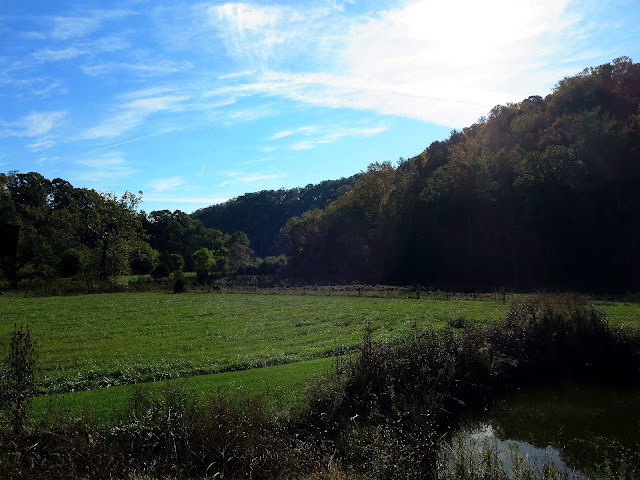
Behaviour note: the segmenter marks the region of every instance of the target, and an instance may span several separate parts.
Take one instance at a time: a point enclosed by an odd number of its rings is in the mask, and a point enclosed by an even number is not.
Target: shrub
[[[63,254],[60,263],[60,269],[62,277],[70,277],[84,272],[89,262],[90,252],[87,247],[77,247],[66,250]]]
[[[152,275],[154,279],[158,280],[158,281],[168,277],[170,274],[170,270],[166,263],[162,262],[161,262],[154,268],[151,274]]]
[[[99,427],[88,418],[70,419],[61,418],[55,423],[30,434],[24,443],[31,447],[25,450],[14,465],[5,470],[3,478],[38,478],[47,479],[88,478],[130,478],[141,475],[157,478],[245,478],[270,479],[283,478],[283,472],[294,476],[304,468],[310,470],[314,467],[306,458],[312,454],[308,449],[296,449],[295,437],[289,433],[285,424],[265,413],[258,401],[232,399],[222,394],[214,395],[201,404],[196,401],[197,396],[182,384],[172,384],[159,388],[137,388],[132,395],[129,416],[112,428]]]
[[[25,328],[14,326],[14,330],[10,333],[9,352],[3,365],[0,380],[0,411],[5,420],[9,421],[14,435],[18,436],[22,434],[25,426],[25,422],[32,397],[34,393],[35,381],[35,365],[36,361],[35,346],[35,341],[32,341],[29,327]]]
[[[633,336],[632,332],[622,333],[609,327],[603,312],[579,297],[571,296],[540,296],[511,307],[506,319],[491,326],[488,331],[489,341],[497,355],[509,362],[512,368],[517,366],[517,377],[513,376],[511,382],[571,377],[575,379],[588,378],[597,378],[601,379],[631,375],[637,376],[638,351],[623,345]]]
[[[178,293],[182,293],[186,291],[186,283],[184,277],[184,276],[181,271],[176,271],[174,274],[175,282],[174,280],[173,292],[177,294]]]

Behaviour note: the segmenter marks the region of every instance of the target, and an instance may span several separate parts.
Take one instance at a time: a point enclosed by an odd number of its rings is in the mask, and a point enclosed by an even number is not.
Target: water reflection
[[[471,431],[478,438],[494,438],[498,449],[506,454],[512,445],[535,464],[539,464],[541,459],[555,463],[559,471],[570,472],[574,471],[591,472],[597,467],[622,458],[633,463],[640,461],[640,387],[624,388],[602,385],[564,384],[531,387],[515,391],[498,398],[480,420],[484,426]],[[576,473],[576,478],[585,478],[583,474]]]
[[[503,471],[508,475],[524,470],[533,474],[535,478],[546,478],[545,473],[551,471],[559,473],[562,477],[571,480],[584,480],[588,478],[583,474],[570,468],[561,457],[560,452],[548,444],[545,448],[539,448],[523,441],[510,439],[500,439],[494,427],[488,424],[481,424],[478,428],[468,431],[459,439],[470,456],[485,457],[490,450],[499,460]]]

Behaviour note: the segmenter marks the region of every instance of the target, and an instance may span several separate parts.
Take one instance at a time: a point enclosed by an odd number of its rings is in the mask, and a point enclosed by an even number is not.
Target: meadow
[[[514,296],[504,303],[486,296],[425,295],[402,298],[346,296],[204,293],[185,294],[147,293],[28,298],[13,294],[2,296],[1,326],[8,338],[17,324],[28,325],[37,343],[39,392],[30,417],[19,417],[19,390],[4,406],[0,470],[8,478],[69,478],[124,478],[284,478],[538,478],[524,462],[518,474],[504,476],[499,451],[483,450],[477,464],[455,441],[468,416],[486,411],[494,395],[524,387],[573,379],[636,387],[640,341],[636,304],[593,299],[589,304],[577,296]],[[620,443],[616,437],[603,442],[617,447],[589,460],[582,470],[597,478],[636,478],[640,468],[637,442]],[[560,471],[544,479],[573,477]],[[610,328],[622,324],[637,327],[629,329]],[[553,446],[564,451],[565,441]],[[14,373],[8,380],[22,378]]]
[[[404,337],[410,328],[438,328],[461,321],[485,324],[504,318],[511,303],[520,301],[525,297],[513,296],[505,303],[490,297],[453,296],[447,300],[442,297],[382,298],[350,296],[326,296],[305,294],[283,295],[252,293],[235,294],[201,293],[170,294],[154,292],[48,297],[28,297],[8,294],[0,298],[0,338],[6,339],[15,325],[28,325],[37,341],[39,397],[35,401],[35,418],[40,418],[46,410],[68,409],[75,413],[86,410],[99,419],[113,422],[126,407],[132,384],[188,378],[187,387],[200,394],[221,389],[261,396],[274,411],[284,414],[304,403],[305,386],[314,375],[328,373],[336,349],[353,350],[361,343],[365,320],[371,329],[374,341]],[[620,302],[598,302],[611,324],[639,325],[637,304]]]

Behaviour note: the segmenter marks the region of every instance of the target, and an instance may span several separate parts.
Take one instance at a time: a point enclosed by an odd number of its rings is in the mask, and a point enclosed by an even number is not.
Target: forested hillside
[[[255,193],[249,193],[220,204],[201,209],[193,213],[192,217],[201,221],[205,226],[218,229],[224,232],[242,231],[246,233],[256,254],[260,256],[275,255],[281,253],[278,237],[279,231],[291,217],[298,216],[309,210],[323,208],[351,188],[360,175],[356,174],[350,177],[337,180],[327,180],[315,185],[310,184],[303,188],[272,190],[267,190]]]
[[[496,106],[486,118],[431,145],[418,156],[397,163],[372,163],[366,171],[343,180],[328,181],[298,189],[257,192],[188,215],[179,211],[138,212],[139,195],[128,193],[121,197],[76,187],[61,179],[48,180],[35,172],[0,174],[0,225],[21,225],[18,257],[0,257],[0,270],[11,282],[58,276],[108,278],[125,273],[155,273],[158,278],[180,269],[200,271],[199,278],[246,273],[253,275],[271,274],[271,281],[399,283],[458,289],[517,288],[573,289],[597,291],[638,291],[640,284],[640,67],[625,57],[561,80],[548,97],[532,96],[518,103]],[[254,251],[261,257],[285,253],[287,257],[255,258]]]
[[[290,260],[290,276],[328,281],[417,282],[425,285],[464,288],[490,288],[501,286],[520,288],[564,288],[602,290],[640,288],[639,212],[640,204],[640,66],[627,58],[621,58],[560,81],[548,97],[532,96],[516,104],[496,106],[485,119],[429,146],[425,151],[395,167],[388,163],[373,163],[351,191],[322,210],[314,210],[289,220],[281,232]]]

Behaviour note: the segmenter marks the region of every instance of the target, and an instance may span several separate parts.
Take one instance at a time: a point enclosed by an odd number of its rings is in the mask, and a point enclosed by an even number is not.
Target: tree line
[[[23,173],[14,171],[0,175],[0,226],[19,225],[18,245],[13,251],[0,256],[0,273],[16,287],[20,282],[38,279],[43,280],[61,277],[108,280],[126,274],[152,274],[159,279],[179,270],[196,271],[202,280],[213,274],[232,274],[245,267],[253,265],[254,257],[248,238],[242,231],[224,235],[219,229],[207,228],[201,222],[178,210],[174,212],[164,210],[147,213],[137,210],[143,195],[127,192],[120,196],[72,186],[69,182],[59,178],[50,180],[35,172]]]
[[[62,179],[48,180],[35,172],[0,174],[0,224],[21,224],[18,258],[1,258],[0,269],[8,279],[82,275],[105,278],[129,272],[162,274],[181,269],[201,272],[199,276],[276,273],[291,282],[373,283],[418,284],[431,287],[460,289],[517,288],[575,289],[596,291],[637,290],[640,286],[640,221],[640,66],[625,56],[559,81],[551,94],[495,107],[487,117],[428,146],[420,155],[396,163],[376,162],[356,176],[301,188],[253,193],[189,214],[179,211],[137,212],[141,196],[126,192],[122,197],[74,187]]]

